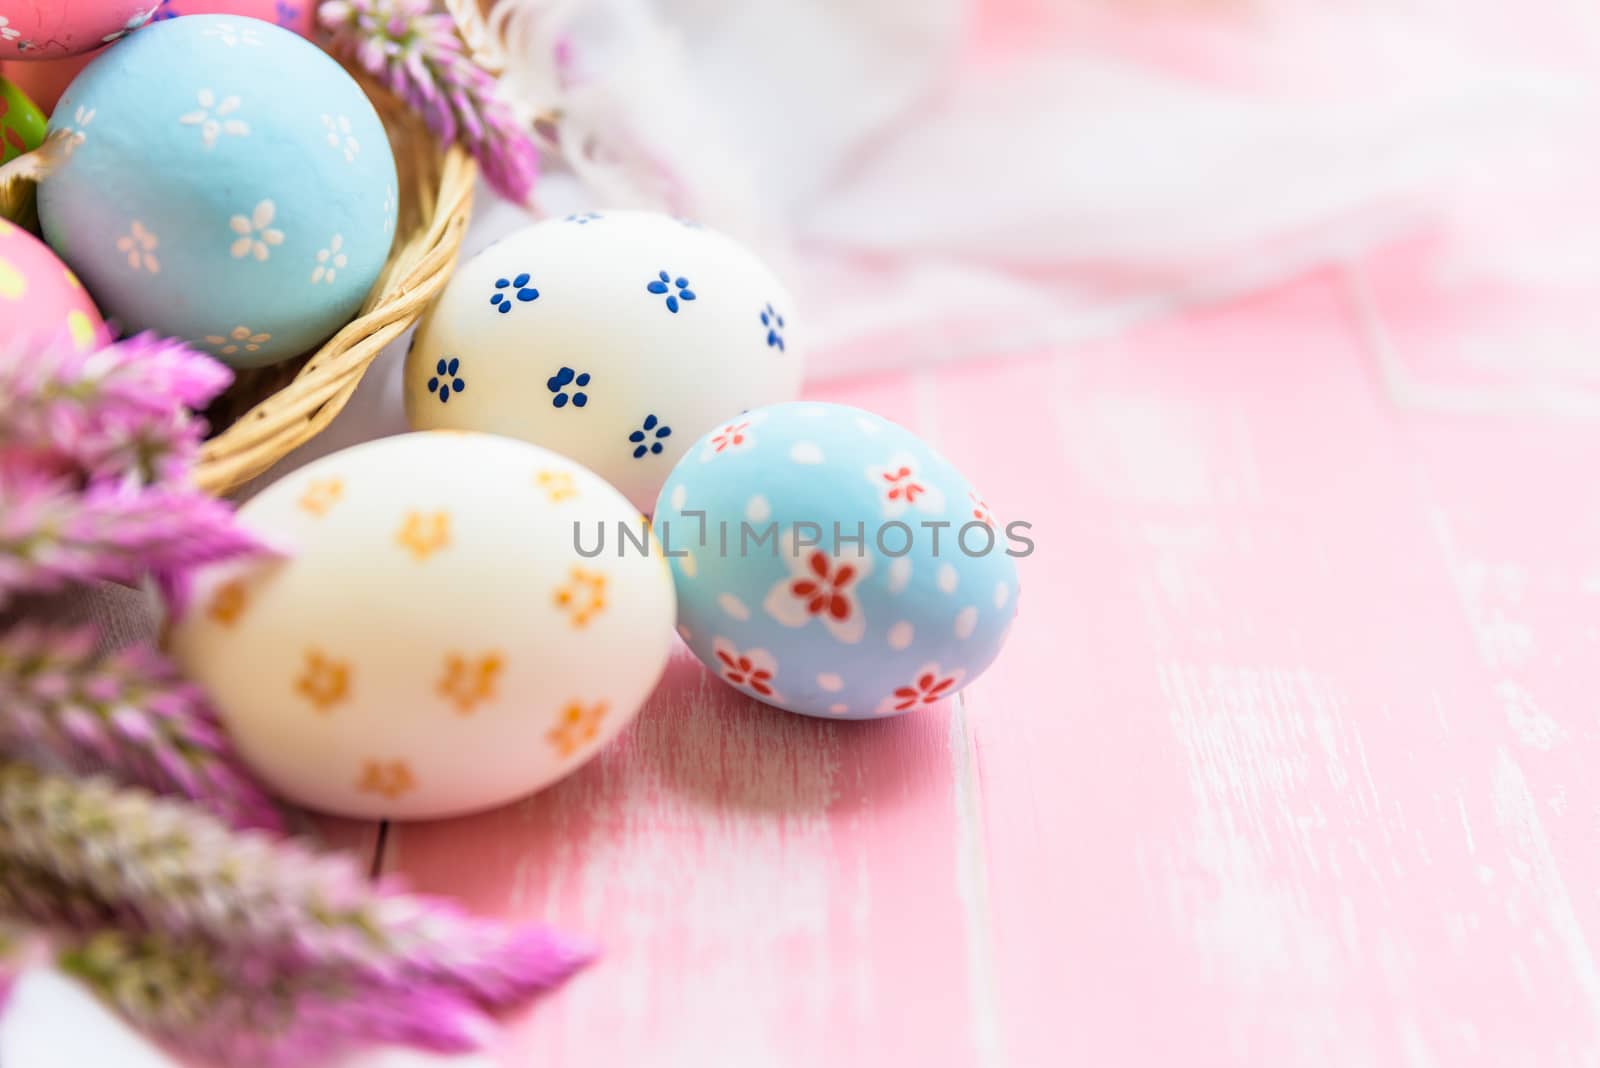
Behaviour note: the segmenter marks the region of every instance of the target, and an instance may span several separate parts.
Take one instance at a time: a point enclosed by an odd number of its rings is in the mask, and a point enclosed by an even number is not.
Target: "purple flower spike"
[[[50,776],[23,764],[0,764],[0,907],[42,922],[70,915],[135,919],[146,936],[103,931],[67,956],[63,965],[91,983],[140,1026],[232,1064],[305,1065],[327,1052],[362,1041],[395,1040],[446,1050],[475,1048],[492,1034],[486,1012],[510,1007],[561,982],[593,956],[591,950],[543,928],[519,930],[469,916],[443,900],[409,894],[391,880],[374,886],[353,860],[254,832],[235,832],[193,807],[110,786],[107,782]]]
[[[198,689],[181,679],[175,666],[153,649],[135,647],[104,655],[97,651],[94,632],[86,627],[66,630],[22,625],[0,636],[0,705],[15,713],[0,717],[0,750],[15,756],[42,757],[70,768],[106,771],[159,793],[188,798],[234,827],[282,829],[281,815],[236,758],[216,717]]]
[[[486,180],[501,195],[519,204],[527,201],[538,178],[539,154],[530,134],[517,122],[494,77],[467,55],[452,16],[433,11],[431,0],[328,0],[317,9],[320,23],[332,36],[333,48],[379,78],[425,121],[442,142],[459,141],[480,163]]]
[[[208,940],[177,938],[159,932],[136,934],[104,928],[65,947],[60,957],[61,966],[96,990],[143,1030],[214,1064],[269,1068],[301,1068],[328,1063],[332,1056],[363,1044],[399,1042],[444,1053],[467,1052],[481,1047],[494,1033],[494,1024],[481,1009],[459,995],[431,989],[377,991],[341,975],[309,971],[280,973],[248,954]]]
[[[124,483],[99,483],[77,492],[67,481],[0,466],[0,606],[18,592],[52,593],[72,584],[99,580],[134,583],[152,573],[164,579],[201,566],[242,555],[268,553],[268,549],[235,522],[230,508],[222,502],[190,489],[146,488]]]
[[[233,374],[224,365],[177,342],[145,334],[89,352],[81,352],[65,333],[49,339],[0,347],[0,464],[96,479],[122,479],[131,474],[143,483],[178,482],[188,470],[206,430],[205,423],[185,410],[203,407],[231,383]]]

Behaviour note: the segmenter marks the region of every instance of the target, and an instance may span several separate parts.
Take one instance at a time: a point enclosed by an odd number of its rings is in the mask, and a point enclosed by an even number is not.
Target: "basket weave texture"
[[[399,178],[398,234],[384,269],[355,318],[312,354],[264,368],[239,372],[237,381],[206,413],[215,433],[205,444],[192,478],[204,490],[220,496],[267,471],[271,466],[324,429],[345,406],[378,353],[412,326],[440,293],[454,269],[470,217],[477,165],[460,146],[441,147],[422,121],[386,89],[361,72],[351,70],[384,120],[394,152]],[[62,157],[63,139],[54,136],[34,152],[13,161],[0,174],[0,214],[27,212],[35,183],[45,178]]]

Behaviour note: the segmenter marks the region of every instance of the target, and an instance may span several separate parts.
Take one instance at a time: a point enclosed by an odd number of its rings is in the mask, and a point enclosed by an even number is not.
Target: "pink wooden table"
[[[1590,1064],[1600,1059],[1600,787],[1591,768],[1600,748],[1600,359],[1556,364],[1523,358],[1531,305],[1435,292],[1422,245],[1095,347],[831,386],[813,396],[870,407],[927,435],[976,481],[1000,516],[1031,520],[1039,550],[1023,563],[1024,610],[1006,654],[982,680],[941,709],[878,724],[821,723],[768,710],[719,684],[683,653],[631,731],[573,778],[522,804],[471,820],[388,828],[380,864],[491,913],[546,918],[601,939],[604,960],[515,1025],[505,1063],[520,1065]]]
[[[385,828],[334,823],[330,839],[486,913],[546,920],[599,939],[606,956],[513,1024],[499,1059],[508,1066],[918,1066],[1552,1066],[1600,1064],[1600,437],[1600,309],[1595,286],[1541,285],[1542,246],[1524,246],[1527,288],[1486,287],[1440,270],[1435,248],[1422,241],[1249,298],[1085,347],[827,386],[812,396],[871,408],[926,435],[975,481],[1000,518],[1030,520],[1038,551],[1022,563],[1022,616],[998,665],[951,703],[891,722],[823,723],[772,711],[719,684],[683,652],[633,727],[574,777],[523,803],[469,820]],[[1007,0],[1017,37],[1053,10],[1044,0]],[[1599,37],[1550,29],[1551,48],[1590,48]],[[1478,4],[1511,24],[1536,24],[1519,5]],[[1572,217],[1593,219],[1593,187],[1574,190]]]
[[[1039,551],[1022,562],[1023,614],[1000,663],[956,700],[916,715],[875,723],[816,722],[766,709],[718,683],[684,653],[633,727],[578,774],[528,801],[475,819],[386,828],[333,824],[331,838],[487,913],[547,919],[602,941],[602,961],[513,1024],[502,1064],[620,1066],[1442,1065],[1581,1065],[1600,1058],[1600,782],[1600,356],[1600,325],[1590,293],[1488,292],[1439,270],[1424,242],[1096,346],[830,386],[814,396],[870,407],[925,434],[974,479],[1001,517],[1030,520]]]

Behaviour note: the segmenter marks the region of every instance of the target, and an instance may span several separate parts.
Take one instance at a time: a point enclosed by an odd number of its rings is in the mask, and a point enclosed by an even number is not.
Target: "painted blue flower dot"
[[[649,414],[644,421],[641,429],[630,433],[628,441],[636,445],[632,454],[634,459],[640,459],[649,454],[658,455],[662,453],[664,447],[662,441],[670,436],[672,432],[671,427],[660,423],[656,414]]]
[[[785,351],[785,343],[782,335],[785,325],[784,318],[774,308],[772,304],[768,302],[760,317],[763,326],[767,328],[767,344],[771,347],[775,347],[781,352]]]
[[[458,374],[461,361],[457,358],[442,358],[437,361],[435,377],[431,377],[427,384],[428,391],[436,395],[441,403],[447,403],[452,392],[459,394],[464,391],[465,382]]]
[[[670,312],[676,314],[680,307],[680,301],[687,302],[697,299],[688,279],[680,276],[674,280],[668,271],[660,270],[656,279],[647,284],[647,290],[653,294],[666,296],[666,306]],[[673,292],[674,285],[677,291]]]
[[[581,225],[585,225],[592,221],[599,220],[603,218],[601,214],[593,212],[587,212],[585,213],[569,214],[564,221],[574,223]]]
[[[522,272],[511,279],[500,278],[495,281],[496,292],[491,296],[490,303],[502,314],[508,314],[512,308],[512,300],[502,291],[514,287],[516,300],[524,303],[536,300],[540,295],[538,290],[529,286],[530,275]]]
[[[587,406],[588,397],[586,393],[579,391],[582,387],[587,387],[592,379],[588,372],[578,373],[568,367],[562,367],[555,375],[547,380],[547,388],[554,394],[552,403],[555,408],[565,408],[569,402],[574,406],[580,408]],[[568,386],[579,388],[573,390],[569,397]]]

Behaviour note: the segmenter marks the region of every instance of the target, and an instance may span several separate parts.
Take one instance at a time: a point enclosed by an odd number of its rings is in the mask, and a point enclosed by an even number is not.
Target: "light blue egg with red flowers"
[[[394,159],[380,117],[357,83],[336,61],[299,35],[263,21],[237,16],[192,15],[151,24],[102,53],[72,82],[52,115],[51,130],[64,137],[64,158],[39,186],[39,211],[46,240],[83,280],[108,319],[127,332],[149,329],[188,341],[239,368],[265,365],[313,350],[353,317],[383,269],[395,236],[397,178]]]
[[[913,433],[868,411],[839,405],[798,401],[750,410],[704,436],[679,461],[663,487],[653,519],[669,560],[678,595],[680,635],[699,658],[725,682],[768,704],[806,715],[855,719],[891,716],[937,705],[974,681],[997,657],[1018,609],[1017,558],[1032,550],[1023,530],[1002,526],[976,489],[957,469]]]

